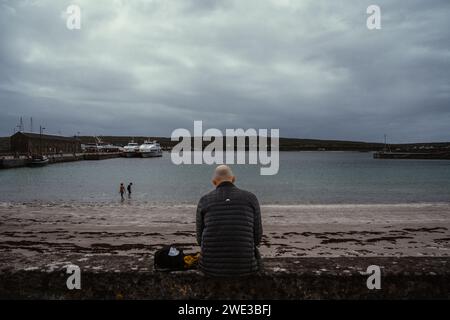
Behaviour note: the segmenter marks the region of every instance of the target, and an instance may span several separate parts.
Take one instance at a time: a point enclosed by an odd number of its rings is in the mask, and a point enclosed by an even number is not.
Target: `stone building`
[[[53,135],[24,132],[18,132],[10,137],[11,152],[22,154],[40,154],[77,153],[81,152],[81,145],[80,140],[74,137],[66,137],[57,135]]]

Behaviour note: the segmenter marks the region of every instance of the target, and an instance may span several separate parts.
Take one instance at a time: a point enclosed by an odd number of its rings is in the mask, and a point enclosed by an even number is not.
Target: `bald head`
[[[226,181],[234,183],[235,179],[235,177],[230,167],[226,165],[220,165],[215,169],[212,181],[215,186],[217,186],[221,183]]]

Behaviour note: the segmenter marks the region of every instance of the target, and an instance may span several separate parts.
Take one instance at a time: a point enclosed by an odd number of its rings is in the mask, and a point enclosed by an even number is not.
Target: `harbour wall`
[[[86,160],[101,160],[115,158],[122,156],[120,152],[112,153],[104,153],[90,153],[70,154],[58,155],[60,154],[52,155],[48,155],[49,164],[56,163],[68,162]],[[22,156],[18,158],[10,157],[5,157],[2,159],[0,159],[0,169],[6,169],[24,167],[29,165],[30,161],[28,158]]]
[[[428,160],[450,160],[450,152],[446,152],[422,153],[410,153],[390,152],[375,152],[372,156],[376,159],[405,159]]]
[[[0,169],[6,169],[22,167],[26,166],[28,164],[28,160],[24,158],[15,158],[11,159],[5,158],[4,159],[0,159]]]

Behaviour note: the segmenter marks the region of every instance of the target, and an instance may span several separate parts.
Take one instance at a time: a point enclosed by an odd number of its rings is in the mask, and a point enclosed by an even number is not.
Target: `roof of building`
[[[69,137],[58,135],[41,134],[37,133],[25,132],[21,131],[16,133],[12,136],[20,134],[33,139],[37,138],[38,139],[55,140],[77,142],[79,141],[79,139],[75,137]]]

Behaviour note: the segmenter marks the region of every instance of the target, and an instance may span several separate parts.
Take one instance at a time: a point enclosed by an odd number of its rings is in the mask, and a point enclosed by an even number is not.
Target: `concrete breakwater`
[[[444,152],[422,153],[418,153],[392,152],[375,152],[373,155],[374,159],[405,159],[428,160],[450,160],[450,152]]]
[[[99,153],[84,153],[83,155],[83,159],[86,160],[102,160],[106,159],[117,158],[122,156],[122,153],[118,152],[101,152]]]
[[[0,159],[0,169],[5,169],[22,167],[26,166],[28,164],[28,160],[24,158],[15,158],[11,159],[3,158],[5,159]]]
[[[48,155],[49,163],[57,163],[77,161],[86,160],[99,160],[115,158],[122,156],[120,152],[115,153],[111,152],[112,153],[84,153],[74,154],[52,155]],[[30,162],[30,159],[23,157],[17,158],[5,157],[2,159],[0,159],[0,169],[5,169],[23,167],[28,166]]]
[[[246,278],[218,279],[205,277],[202,273],[196,270],[165,273],[154,271],[152,267],[153,262],[150,257],[141,258],[126,256],[96,256],[86,258],[75,256],[66,256],[61,261],[39,266],[35,265],[20,269],[4,268],[0,269],[0,299],[7,299],[432,299],[450,299],[450,259],[443,257],[372,257],[300,258],[264,259],[264,269],[257,274]],[[81,290],[69,290],[66,285],[66,281],[69,276],[66,272],[67,264],[75,264],[81,268]],[[367,285],[368,276],[365,272],[370,264],[381,267],[381,289],[369,289]]]

